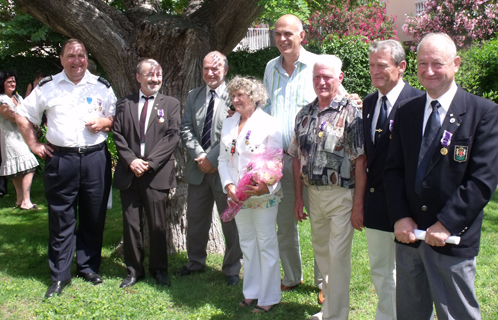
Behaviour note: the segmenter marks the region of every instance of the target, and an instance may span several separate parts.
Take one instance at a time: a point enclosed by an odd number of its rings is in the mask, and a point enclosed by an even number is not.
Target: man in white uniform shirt
[[[70,39],[62,46],[60,59],[64,69],[60,74],[44,78],[19,108],[16,120],[23,137],[34,154],[46,159],[44,175],[45,191],[49,209],[49,263],[52,281],[45,295],[46,299],[61,294],[64,288],[71,283],[71,262],[76,248],[77,275],[94,284],[102,283],[102,277],[98,274],[101,261],[101,254],[105,217],[111,182],[111,158],[106,146],[107,132],[112,128],[115,110],[116,97],[109,83],[104,79],[93,75],[87,71],[88,53],[83,43],[76,39]],[[41,125],[44,110],[47,116],[47,143],[40,143],[37,139],[31,123]]]

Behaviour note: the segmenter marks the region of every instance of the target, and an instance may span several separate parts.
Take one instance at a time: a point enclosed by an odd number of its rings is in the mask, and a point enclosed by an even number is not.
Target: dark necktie
[[[380,110],[379,116],[377,122],[375,133],[375,142],[377,142],[380,137],[385,124],[388,116],[387,104],[386,102],[387,98],[388,97],[384,96],[380,99],[382,100]]]
[[[431,150],[431,145],[433,145],[433,141],[437,134],[441,126],[440,116],[438,110],[440,106],[441,106],[437,100],[431,101],[432,111],[427,122],[421,144],[420,149],[418,163],[415,180],[415,189],[416,193],[422,196],[422,185],[427,169],[432,152],[427,152],[434,149],[434,145]],[[425,157],[427,153],[429,155]]]
[[[153,100],[154,98],[154,96],[147,97],[144,95],[141,97],[146,100],[145,101],[145,102],[142,109],[140,117],[140,134],[141,142],[144,142],[145,138],[145,130],[147,113],[148,105],[148,100]]]
[[[214,108],[215,96],[215,92],[214,90],[210,90],[211,96],[208,106],[205,120],[203,130],[202,137],[201,141],[203,149],[206,150],[210,147],[210,141],[212,122]]]
[[[441,106],[437,100],[431,101],[432,111],[428,119],[421,144],[419,155],[418,164],[420,164],[436,135],[441,125],[438,109]]]

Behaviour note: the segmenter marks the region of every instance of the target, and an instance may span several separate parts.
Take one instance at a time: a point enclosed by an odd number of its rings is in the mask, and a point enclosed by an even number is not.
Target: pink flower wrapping
[[[236,195],[241,202],[238,203],[230,202],[228,207],[220,216],[223,222],[227,222],[233,220],[235,216],[243,206],[243,201],[247,200],[250,196],[243,192],[251,189],[247,186],[253,185],[252,180],[258,180],[263,182],[270,186],[278,182],[282,177],[282,172],[283,166],[282,162],[283,156],[283,149],[267,148],[264,153],[255,155],[249,164],[242,170],[246,173],[238,183],[236,187],[237,188]]]

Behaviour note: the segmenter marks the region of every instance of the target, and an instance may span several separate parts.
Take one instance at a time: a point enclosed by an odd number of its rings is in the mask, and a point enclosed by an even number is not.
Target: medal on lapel
[[[157,112],[157,114],[159,118],[158,122],[161,123],[163,123],[165,121],[164,116],[164,110],[162,109],[158,109]]]
[[[86,97],[86,102],[91,106],[88,108],[88,112],[90,113],[97,110],[96,108],[92,107],[92,103],[93,99],[90,97]]]
[[[320,139],[321,137],[322,139],[323,135],[324,127],[326,123],[325,119],[321,124],[320,127],[318,135]]]
[[[394,120],[389,120],[389,131],[391,132],[390,137],[391,140],[392,138],[392,132],[393,128]]]
[[[448,147],[451,143],[452,133],[445,130],[441,139],[442,149],[441,147],[440,153],[444,156],[448,154]]]
[[[249,139],[251,134],[251,130],[249,130],[246,135],[245,139],[245,141],[246,139],[245,144],[248,145],[250,144]]]

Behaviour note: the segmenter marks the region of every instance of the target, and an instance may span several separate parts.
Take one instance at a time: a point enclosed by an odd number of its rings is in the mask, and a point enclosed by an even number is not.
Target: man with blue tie
[[[387,206],[387,202],[383,180],[384,169],[391,139],[392,122],[401,102],[412,97],[423,94],[423,92],[412,87],[403,81],[403,74],[406,68],[405,51],[399,42],[394,40],[384,40],[382,41],[375,41],[370,45],[369,62],[372,85],[379,90],[366,96],[363,101],[363,129],[365,136],[365,151],[367,158],[367,166],[366,170],[367,180],[364,199],[364,211],[354,211],[351,220],[353,227],[361,231],[364,226],[367,239],[371,278],[378,296],[378,301],[375,320],[396,320],[396,308],[395,299],[396,289],[395,248],[393,226],[390,221]]]
[[[217,209],[220,215],[227,207],[227,195],[223,192],[218,170],[219,143],[223,120],[228,116],[231,102],[226,89],[225,77],[228,71],[228,62],[226,57],[218,51],[214,51],[207,54],[203,61],[203,79],[206,84],[189,92],[181,125],[181,134],[182,142],[187,152],[188,158],[183,178],[188,182],[187,211],[187,252],[189,260],[186,266],[177,271],[177,276],[185,276],[205,270],[207,253],[206,251],[212,219],[213,204],[216,202]],[[225,237],[226,249],[222,269],[228,285],[235,286],[239,281],[239,276],[242,255],[235,220],[227,222],[221,222],[223,233]]]
[[[398,319],[411,320],[432,319],[434,305],[438,319],[480,319],[479,304],[475,296],[474,283],[476,271],[476,259],[479,249],[484,208],[495,192],[498,179],[498,149],[495,144],[498,139],[498,106],[490,101],[466,92],[455,83],[455,75],[461,63],[454,41],[444,33],[433,33],[424,37],[417,48],[417,72],[419,81],[428,93],[403,102],[396,114],[384,178],[389,213],[397,242],[396,247],[396,307]],[[459,236],[459,243],[447,243],[449,236]],[[418,234],[417,229],[425,231],[425,235]]]

